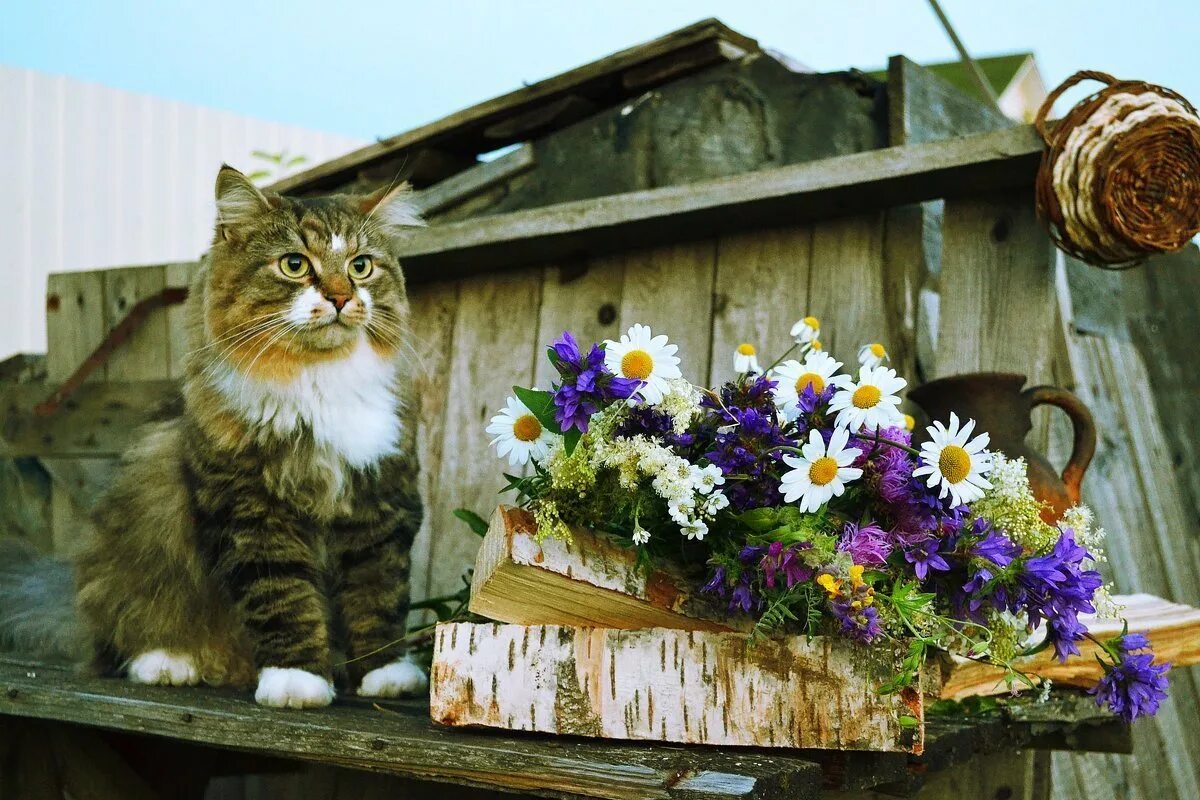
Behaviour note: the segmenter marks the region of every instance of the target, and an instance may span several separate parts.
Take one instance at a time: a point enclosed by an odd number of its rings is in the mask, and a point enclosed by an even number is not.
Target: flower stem
[[[785,359],[800,345],[796,341],[792,346],[774,361],[764,372],[764,374],[769,373]]]
[[[880,444],[884,444],[895,447],[915,456],[919,456],[920,452],[911,446],[882,437],[877,433],[870,435],[865,435],[861,432],[855,435],[859,438],[869,440]]]

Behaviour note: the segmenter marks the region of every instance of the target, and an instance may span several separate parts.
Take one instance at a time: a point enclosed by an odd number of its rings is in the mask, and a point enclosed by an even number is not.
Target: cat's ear
[[[369,218],[378,221],[380,227],[393,233],[402,228],[425,226],[425,221],[421,218],[419,209],[412,201],[412,190],[410,184],[404,182],[394,186],[385,186],[373,193],[359,199],[359,210]]]
[[[278,196],[265,194],[242,173],[229,165],[222,165],[216,180],[215,190],[217,210],[217,233],[228,239],[231,232],[250,223],[266,212],[278,205]]]

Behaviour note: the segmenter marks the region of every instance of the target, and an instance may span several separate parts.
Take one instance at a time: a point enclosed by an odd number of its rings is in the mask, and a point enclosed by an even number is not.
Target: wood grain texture
[[[937,363],[938,376],[990,370],[1022,372],[1035,384],[1050,380],[1057,303],[1054,288],[1054,258],[1049,240],[1037,220],[1027,190],[945,201]]]
[[[794,322],[809,314],[809,280],[812,234],[812,226],[786,226],[725,235],[718,239],[712,329],[712,359],[708,386],[715,386],[733,377],[733,354],[739,343],[748,342],[758,348],[760,364],[764,369],[792,345],[790,330]]]
[[[520,509],[501,505],[492,516],[490,527],[476,557],[471,594],[471,611],[491,619],[520,624],[588,625],[618,629],[665,627],[688,630],[749,630],[750,619],[729,619],[723,608],[714,608],[693,594],[684,575],[667,565],[648,571],[637,567],[635,551],[604,535],[581,529],[574,530],[570,541],[548,537],[539,540],[532,515]]]
[[[529,386],[532,382],[535,357],[544,357],[540,344],[536,341],[542,282],[541,269],[530,269],[499,276],[494,280],[461,283],[458,290],[453,339],[442,344],[450,349],[444,368],[447,382],[441,451],[432,503],[426,511],[431,529],[427,589],[430,594],[441,594],[461,588],[460,576],[473,563],[479,538],[453,516],[454,509],[462,507],[486,513],[494,506],[502,484],[503,463],[496,459],[485,430],[490,419],[503,404],[515,385]]]
[[[53,273],[48,278],[47,301],[47,358],[46,363],[47,383],[54,387],[65,381],[102,341],[107,333],[104,293],[104,277],[102,272],[79,272],[75,273]],[[104,379],[102,370],[89,377],[90,382]]]
[[[495,271],[519,265],[577,257],[579,253],[602,254],[635,247],[712,237],[723,233],[797,223],[943,197],[960,197],[1030,185],[1044,144],[1028,126],[918,145],[878,149],[709,180],[570,202],[440,225],[416,231],[404,243],[400,253],[414,281]]]
[[[582,348],[611,339],[618,340],[623,330],[619,316],[624,290],[624,258],[618,255],[582,259],[546,266],[544,270],[541,302],[538,325],[538,344],[545,348],[565,331],[572,331]],[[535,386],[546,389],[559,377],[543,351],[535,354]]]
[[[880,648],[867,648],[842,639],[789,637],[751,642],[748,634],[686,631],[660,628],[633,630],[465,623],[448,623],[437,626],[431,681],[431,717],[444,725],[472,725],[608,738],[729,745],[921,752],[923,729],[901,727],[900,716],[923,717],[920,693],[881,696],[876,688],[899,668],[900,656]]]
[[[170,340],[167,309],[160,309],[153,312],[122,346],[113,352],[104,366],[106,380],[112,381],[168,379],[171,373]],[[117,326],[139,301],[159,293],[166,287],[166,269],[162,266],[113,269],[104,271],[106,332]]]
[[[623,270],[623,291],[619,313],[619,331],[623,332],[636,323],[648,325],[655,335],[664,334],[677,346],[683,378],[702,385],[709,374],[713,296],[713,283],[715,275],[716,243],[710,239],[696,242],[648,248],[626,252],[620,260]]]
[[[431,726],[425,704],[416,701],[373,706],[361,701],[303,713],[256,706],[250,697],[211,690],[135,686],[125,681],[82,677],[64,669],[0,661],[0,733],[10,727],[10,720],[35,717],[217,746],[241,751],[406,776],[459,785],[489,787],[553,798],[604,798],[608,800],[754,798],[804,800],[817,797],[822,781],[822,766],[798,754],[731,754],[705,749],[664,748],[499,735],[483,737]]]
[[[845,363],[844,371],[857,375],[857,350],[861,345],[876,342],[887,344],[894,338],[889,333],[886,309],[883,261],[883,213],[874,212],[857,216],[836,218],[816,224],[813,229],[809,299],[809,311],[821,321],[820,339],[826,351]]]

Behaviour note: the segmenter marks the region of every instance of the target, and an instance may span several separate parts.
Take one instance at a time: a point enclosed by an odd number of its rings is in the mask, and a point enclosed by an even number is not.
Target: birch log
[[[748,618],[731,617],[693,592],[680,572],[667,565],[647,571],[637,567],[635,549],[621,546],[606,535],[577,528],[569,541],[545,536],[539,543],[532,515],[521,509],[502,506],[498,508],[476,557],[469,609],[490,619],[513,623],[578,625],[617,629],[638,629],[656,627],[714,631],[747,630],[752,626]]]
[[[1200,663],[1200,609],[1172,602],[1147,594],[1114,596],[1114,600],[1122,609],[1130,633],[1143,633],[1149,638],[1157,660],[1170,662],[1177,667]],[[1091,688],[1102,676],[1103,669],[1096,659],[1100,647],[1088,640],[1078,643],[1081,653],[1060,664],[1050,649],[1016,662],[1018,668],[1050,679],[1057,684]],[[941,698],[958,699],[974,695],[998,694],[1009,690],[1003,682],[1004,670],[958,657],[951,657],[942,666]],[[1124,621],[1081,615],[1080,619],[1092,634],[1102,641],[1122,633]]]
[[[438,723],[456,726],[478,726],[610,738],[725,745],[921,752],[923,744],[923,707],[920,693],[911,690],[899,695],[880,695],[876,688],[898,670],[904,653],[887,648],[868,648],[842,639],[791,637],[750,642],[748,634],[663,629],[619,630],[549,625],[532,626],[492,623],[445,623],[437,627],[431,678],[431,717]]]

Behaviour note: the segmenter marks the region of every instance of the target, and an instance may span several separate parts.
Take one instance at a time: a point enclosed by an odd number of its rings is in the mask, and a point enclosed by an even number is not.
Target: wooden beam
[[[378,704],[343,701],[327,709],[300,712],[256,706],[250,697],[213,690],[137,686],[120,680],[83,677],[68,669],[0,661],[0,715],[57,720],[112,730],[120,730],[278,757],[559,798],[603,798],[615,800],[686,798],[690,800],[815,798],[822,782],[821,766],[795,754],[725,753],[708,749],[652,749],[628,744],[586,743],[515,736],[473,736],[430,725],[427,707],[419,701]],[[12,725],[0,716],[0,732]]]
[[[956,197],[993,190],[1031,187],[1044,144],[1030,125],[1016,128],[917,145],[893,147],[688,184],[608,196],[442,225],[412,232],[400,250],[411,280],[445,279],[531,263],[565,259],[664,242],[695,239],[725,232],[828,217],[943,197]]]
[[[456,205],[498,183],[509,179],[531,168],[535,162],[534,150],[530,144],[524,144],[513,151],[488,162],[483,162],[413,194],[413,201],[423,214],[430,215]]]
[[[839,637],[784,637],[754,641],[748,634],[687,631],[659,628],[624,630],[548,625],[531,626],[484,623],[451,623],[438,625],[431,674],[431,716],[439,723],[455,726],[480,726],[607,738],[725,745],[921,753],[923,744],[921,692],[912,689],[893,695],[881,695],[877,688],[900,670],[905,648],[870,648]]]
[[[561,74],[462,110],[436,121],[385,139],[282,180],[271,186],[271,190],[282,193],[298,193],[332,189],[351,180],[360,169],[420,145],[431,144],[474,155],[504,145],[507,141],[485,138],[483,131],[503,120],[556,101],[573,93],[602,107],[611,106],[654,85],[638,81],[627,88],[620,77],[625,71],[656,63],[663,81],[680,77],[680,70],[667,70],[661,64],[663,58],[682,50],[685,60],[695,60],[693,48],[696,44],[711,41],[726,41],[736,46],[733,52],[742,53],[758,50],[757,42],[734,31],[715,19],[707,19],[649,42],[627,49]],[[718,58],[727,51],[716,50]]]
[[[178,392],[178,384],[173,381],[131,381],[125,382],[84,383],[52,416],[39,416],[33,409],[46,395],[48,388],[41,383],[0,385],[0,435],[8,444],[12,456],[43,456],[72,458],[117,457],[124,451],[138,426],[146,421],[155,408]]]

